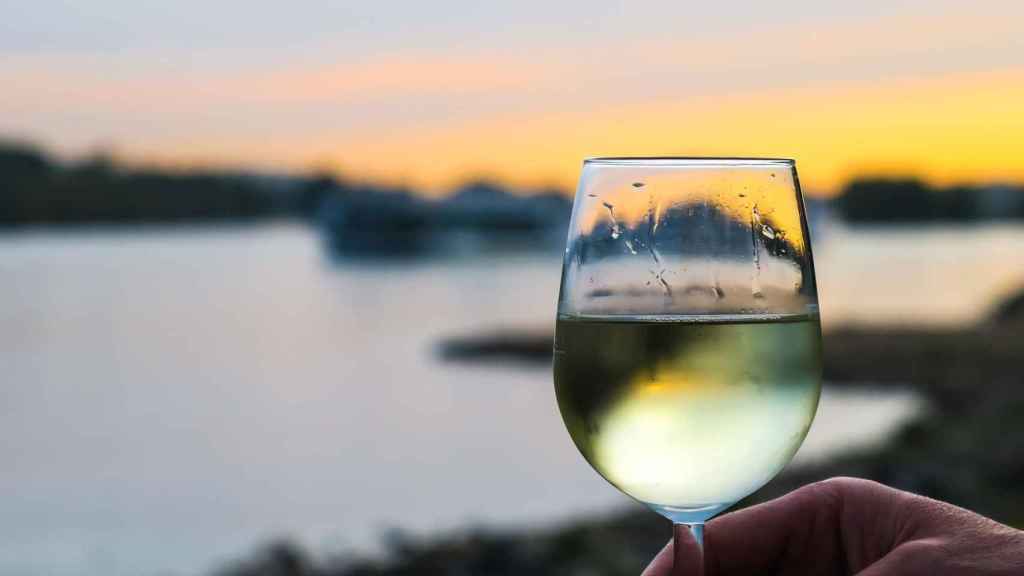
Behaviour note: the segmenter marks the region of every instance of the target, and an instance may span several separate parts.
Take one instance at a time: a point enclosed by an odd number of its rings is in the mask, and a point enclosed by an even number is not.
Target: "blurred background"
[[[833,474],[858,475],[943,498],[1024,528],[1024,447],[1018,424],[1024,409],[1024,35],[1024,4],[1014,1],[690,3],[670,2],[288,2],[0,1],[0,383],[0,575],[158,575],[637,574],[669,535],[668,525],[604,483],[577,454],[559,419],[550,379],[550,340],[566,224],[582,157],[604,155],[759,155],[797,158],[811,223],[826,341],[825,391],[817,421],[795,462],[751,502]]]

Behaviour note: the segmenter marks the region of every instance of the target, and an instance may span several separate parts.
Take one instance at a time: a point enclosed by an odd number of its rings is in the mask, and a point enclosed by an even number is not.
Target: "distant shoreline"
[[[199,168],[179,169],[131,164],[103,155],[67,162],[30,143],[0,138],[0,228],[37,224],[60,226],[85,224],[107,226],[122,223],[136,223],[251,219],[285,217],[319,221],[347,245],[362,250],[367,234],[352,234],[350,228],[366,227],[392,243],[371,248],[375,251],[396,250],[410,234],[426,229],[472,228],[507,231],[528,239],[540,230],[556,229],[561,236],[568,220],[571,195],[568,190],[550,187],[526,190],[487,180],[470,180],[443,197],[379,184],[351,182],[329,172],[270,174],[256,170]],[[895,177],[860,177],[850,180],[839,194],[826,200],[809,195],[804,198],[810,222],[832,216],[850,225],[905,226],[1024,221],[1024,187],[1019,183],[977,183],[937,188],[913,176]]]

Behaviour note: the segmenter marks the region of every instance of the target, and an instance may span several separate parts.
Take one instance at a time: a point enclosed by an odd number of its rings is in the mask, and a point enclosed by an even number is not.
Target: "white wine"
[[[625,493],[665,513],[715,513],[745,497],[774,477],[795,454],[811,425],[820,393],[821,358],[819,321],[816,316],[751,316],[724,317],[559,317],[556,328],[554,377],[559,407],[570,435],[585,458],[602,476]]]

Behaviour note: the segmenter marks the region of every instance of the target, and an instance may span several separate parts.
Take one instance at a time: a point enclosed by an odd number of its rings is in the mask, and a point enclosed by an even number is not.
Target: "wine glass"
[[[805,214],[793,159],[642,157],[586,159],[574,203],[562,272],[555,340],[554,380],[559,409],[574,443],[591,466],[615,487],[673,522],[677,548],[697,574],[703,570],[703,523],[767,483],[792,459],[810,428],[820,395],[821,358],[820,327],[815,280]]]

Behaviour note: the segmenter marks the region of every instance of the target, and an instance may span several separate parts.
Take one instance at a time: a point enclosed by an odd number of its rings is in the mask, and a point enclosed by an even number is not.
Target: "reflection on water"
[[[338,266],[326,262],[311,231],[288,226],[222,230],[12,235],[0,238],[0,359],[4,368],[0,399],[0,544],[0,574],[146,574],[202,570],[273,535],[290,534],[325,550],[372,546],[381,531],[393,525],[420,531],[458,527],[468,522],[530,523],[555,520],[624,503],[624,498],[598,478],[576,453],[557,413],[547,369],[442,364],[432,355],[437,339],[490,326],[544,326],[552,322],[559,263],[554,259],[504,257],[480,261]],[[1024,263],[1004,256],[1024,249],[1024,233],[986,228],[972,236],[927,231],[928,250],[917,240],[837,232],[816,246],[825,320],[919,318],[956,321],[984,311],[981,299],[1024,280]],[[799,458],[813,458],[871,436],[917,409],[906,395],[827,394],[818,423]],[[982,241],[989,255],[971,247]],[[879,420],[865,425],[865,412]]]
[[[989,314],[994,303],[1024,288],[1024,228],[1005,225],[958,227],[933,226],[919,229],[882,229],[854,231],[831,229],[820,240],[815,236],[815,260],[823,318],[826,323],[869,323],[873,322],[948,325],[974,322]]]

